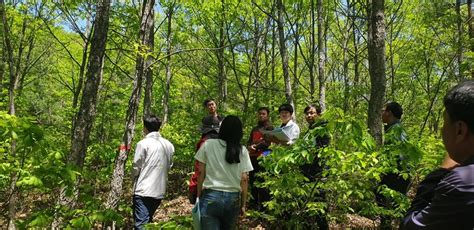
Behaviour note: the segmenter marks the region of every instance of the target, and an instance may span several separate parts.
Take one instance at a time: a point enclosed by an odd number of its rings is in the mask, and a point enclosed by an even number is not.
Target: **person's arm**
[[[140,173],[144,163],[145,159],[145,150],[142,145],[143,144],[139,142],[136,147],[136,148],[132,165],[132,176],[135,182],[136,177],[138,177]]]
[[[169,151],[168,149],[169,153],[169,169],[171,169],[173,165],[173,157],[175,150],[174,146],[171,142],[167,142],[169,143]]]
[[[200,197],[202,193],[203,185],[204,180],[206,175],[206,164],[199,162],[199,166],[200,172],[198,179],[197,190],[197,197]]]
[[[249,180],[248,172],[243,172],[241,175],[241,184],[240,182],[241,190],[241,199],[240,212],[241,216],[244,216],[246,211],[246,205],[248,193],[248,178]]]
[[[467,214],[472,213],[468,204],[472,198],[472,191],[464,191],[458,189],[462,181],[459,173],[442,168],[440,168],[429,174],[424,181],[421,182],[416,196],[409,210],[403,219],[401,224],[400,229],[419,229],[423,227],[441,229],[454,228],[465,218]]]

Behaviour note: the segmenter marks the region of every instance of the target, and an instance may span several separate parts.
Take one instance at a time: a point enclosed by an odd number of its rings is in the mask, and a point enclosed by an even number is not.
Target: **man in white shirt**
[[[168,172],[172,165],[172,158],[174,151],[174,146],[167,140],[160,135],[159,130],[161,126],[161,120],[154,115],[144,119],[144,128],[145,138],[138,142],[136,148],[133,163],[132,173],[134,182],[133,189],[133,213],[135,222],[134,229],[143,229],[144,225],[152,221],[155,212],[165,195],[168,176]]]
[[[287,146],[287,145],[291,145],[296,141],[300,134],[300,129],[298,125],[292,120],[293,108],[290,104],[281,104],[278,110],[281,123],[282,123],[280,127],[275,127],[275,131],[276,130],[282,129],[280,130],[285,133],[286,138],[284,139],[280,139],[270,133],[267,133],[265,139],[274,143]]]

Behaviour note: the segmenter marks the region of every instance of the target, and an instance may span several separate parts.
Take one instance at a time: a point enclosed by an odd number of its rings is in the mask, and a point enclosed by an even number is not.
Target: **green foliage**
[[[317,215],[328,212],[329,217],[339,221],[344,220],[347,213],[354,213],[370,217],[381,215],[389,215],[395,217],[401,217],[410,204],[406,196],[383,186],[379,188],[379,183],[383,174],[390,173],[398,173],[404,177],[416,178],[419,174],[436,166],[432,156],[427,156],[425,160],[420,162],[422,156],[435,153],[439,156],[439,141],[435,143],[418,142],[412,141],[403,143],[399,142],[378,148],[361,121],[353,117],[345,115],[338,109],[326,111],[323,118],[329,121],[328,126],[311,130],[308,139],[300,139],[294,145],[287,147],[275,146],[271,155],[261,158],[260,162],[267,170],[259,174],[266,180],[259,185],[268,189],[272,195],[272,200],[266,203],[267,210],[275,221],[275,226],[296,227],[303,223],[310,224]],[[323,163],[323,174],[316,182],[311,182],[301,174],[300,166],[312,162],[314,157],[319,157]],[[385,196],[394,200],[396,204],[392,209],[385,209],[375,204],[374,193],[377,189]],[[321,150],[316,149],[311,140],[317,135],[331,135],[331,145]],[[402,162],[406,162],[399,172],[397,164],[400,160],[399,156],[403,156]],[[325,193],[325,200],[318,196],[318,191]],[[428,169],[421,166],[426,165]]]
[[[188,229],[192,228],[193,221],[191,216],[171,216],[170,220],[158,223],[152,223],[145,225],[145,229],[149,229],[151,230],[155,229],[166,230],[172,230],[177,229],[181,230]]]

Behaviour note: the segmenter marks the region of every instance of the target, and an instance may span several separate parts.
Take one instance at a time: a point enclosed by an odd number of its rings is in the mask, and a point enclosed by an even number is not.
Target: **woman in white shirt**
[[[201,223],[202,229],[235,229],[239,213],[243,215],[246,207],[248,180],[248,172],[253,170],[247,149],[240,144],[243,134],[242,124],[239,118],[230,114],[222,122],[219,132],[219,138],[206,140],[194,157],[199,163],[202,170],[198,180],[198,197],[200,197],[199,206],[201,214]]]

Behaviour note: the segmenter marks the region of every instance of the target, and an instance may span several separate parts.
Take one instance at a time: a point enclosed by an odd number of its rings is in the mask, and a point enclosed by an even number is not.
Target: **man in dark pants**
[[[267,131],[273,130],[273,126],[271,124],[269,120],[269,114],[270,110],[266,107],[262,107],[258,109],[258,124],[251,131],[249,139],[247,143],[247,147],[254,170],[249,173],[249,183],[251,190],[251,194],[255,202],[256,209],[262,209],[262,202],[268,201],[271,198],[267,190],[256,186],[254,182],[258,180],[256,174],[263,169],[258,163],[258,158],[262,156],[265,151],[270,151],[268,148],[272,143],[265,141],[262,131],[266,130]]]
[[[154,213],[160,204],[166,193],[167,182],[168,178],[168,172],[172,165],[172,157],[174,153],[174,146],[166,139],[160,136],[159,130],[161,125],[161,120],[153,115],[144,119],[144,130],[145,138],[137,143],[132,165],[133,187],[133,214],[135,222],[134,229],[144,229],[144,225],[152,221]]]
[[[403,113],[402,107],[396,102],[391,101],[385,104],[382,114],[382,121],[386,124],[384,127],[384,146],[389,150],[385,152],[390,155],[389,158],[397,168],[399,172],[404,170],[401,164],[405,164],[406,159],[401,155],[395,155],[392,148],[401,148],[402,144],[407,142],[407,135],[401,124],[400,120]],[[380,186],[384,185],[391,189],[406,195],[410,184],[410,178],[404,178],[398,173],[390,172],[382,175]],[[378,191],[376,193],[376,200],[379,205],[385,208],[393,208],[394,200],[385,196]],[[380,229],[392,229],[392,218],[387,216],[382,215],[380,219]]]
[[[444,98],[444,102],[445,110],[443,114],[444,121],[442,131],[442,137],[445,148],[449,156],[448,161],[443,164],[442,167],[427,175],[425,179],[420,183],[415,197],[411,205],[400,226],[401,229],[474,229],[474,81],[470,80],[459,84],[450,90]]]

